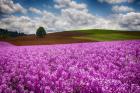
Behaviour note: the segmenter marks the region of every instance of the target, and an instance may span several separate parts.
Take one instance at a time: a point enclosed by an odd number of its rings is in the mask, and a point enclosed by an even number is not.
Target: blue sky
[[[29,34],[35,33],[36,29],[40,26],[42,26],[50,32],[54,32],[68,30],[76,29],[99,28],[104,29],[131,30],[131,31],[140,29],[140,1],[138,0],[1,0],[0,3],[0,9],[1,7],[0,14],[1,12],[0,19],[0,28],[4,28],[12,30],[16,30]]]
[[[84,3],[86,4],[88,8],[91,13],[96,14],[100,16],[108,16],[108,15],[113,13],[112,9],[111,8],[112,6],[117,5],[123,5],[128,6],[135,9],[136,11],[140,11],[140,1],[138,0],[134,0],[134,2],[130,3],[125,2],[113,4],[110,4],[106,2],[101,3],[99,0],[72,0],[75,1],[78,3]],[[26,8],[33,7],[34,7],[41,10],[45,10],[58,13],[59,11],[58,9],[54,8],[55,2],[55,0],[12,0],[16,3],[19,3]]]

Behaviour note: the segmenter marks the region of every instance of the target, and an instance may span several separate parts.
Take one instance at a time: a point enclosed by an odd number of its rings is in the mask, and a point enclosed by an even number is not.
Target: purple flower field
[[[0,43],[0,93],[140,93],[140,40],[133,41],[123,41],[88,43],[69,44],[63,45],[29,46],[15,46],[5,43]]]

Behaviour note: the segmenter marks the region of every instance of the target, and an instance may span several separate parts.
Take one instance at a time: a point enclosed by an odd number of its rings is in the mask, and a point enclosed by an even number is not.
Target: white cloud
[[[56,4],[55,3],[55,8],[64,8],[68,6],[69,4],[70,2],[71,4],[71,0],[54,0]]]
[[[124,3],[125,2],[130,3],[134,1],[135,0],[97,0],[100,2],[105,2],[111,4]]]
[[[121,12],[130,12],[134,11],[134,9],[127,6],[122,6],[124,5],[119,6],[117,5],[112,7],[112,11],[120,13]]]
[[[75,1],[71,1],[71,3],[69,3],[70,8],[72,8],[82,10],[88,10],[85,8],[87,8],[86,4],[81,3],[81,4],[76,3]]]
[[[68,8],[72,8],[76,9],[83,10],[87,11],[88,9],[87,10],[87,5],[83,3],[78,3],[72,0],[55,0],[56,4],[55,3],[55,8],[61,9]]]
[[[65,23],[65,27],[64,25],[62,28],[66,27],[65,30],[75,29],[84,28],[109,28],[114,29],[118,28],[119,29],[118,25],[115,24],[115,22],[112,26],[112,22],[109,20],[107,20],[103,18],[98,17],[88,12],[87,5],[82,3],[78,3],[73,0],[55,0],[56,4],[55,5],[56,8],[60,8],[61,10],[61,14],[60,19],[64,21],[61,21]]]
[[[118,23],[121,27],[122,28],[126,29],[127,30],[140,30],[140,13],[132,12],[125,14],[121,14],[115,15],[116,19],[115,17],[116,22],[118,22]]]
[[[1,19],[0,22],[0,27],[8,29],[21,31],[27,34],[31,34],[35,33],[37,28],[40,26],[42,26],[48,29],[53,29],[54,32],[68,30],[84,28],[88,27],[89,28],[109,28],[109,26],[111,26],[113,30],[116,27],[114,23],[114,25],[110,25],[111,23],[105,19],[97,17],[91,14],[86,11],[82,11],[74,9],[68,8],[70,9],[64,9],[61,11],[61,15],[59,15],[57,16],[52,13],[45,11],[44,11],[42,16],[32,18],[25,16],[18,17],[14,16],[10,16],[6,18]]]
[[[90,13],[88,10],[86,5],[81,3],[77,3],[72,0],[56,0],[59,1],[64,1],[62,5],[57,2],[56,5],[58,5],[60,9],[60,14],[55,14],[51,12],[45,11],[41,11],[37,9],[33,7],[32,6],[32,10],[30,7],[30,11],[40,14],[39,16],[30,18],[31,17],[25,16],[19,16],[21,17],[13,16],[9,16],[5,18],[0,19],[0,28],[4,28],[8,29],[21,31],[27,34],[34,34],[39,26],[42,26],[47,29],[48,32],[56,32],[60,31],[69,30],[88,28],[95,29],[93,28],[108,29],[115,29],[134,30],[139,30],[140,28],[140,13],[130,12],[131,13],[121,14],[117,14],[110,18],[106,18],[95,16],[95,15]],[[61,7],[64,6],[66,7]],[[36,11],[31,11],[34,10]],[[41,14],[39,13],[41,12]],[[70,3],[67,3],[68,2]]]
[[[15,12],[25,13],[28,11],[19,4],[20,3],[15,3],[11,0],[0,0],[0,12],[6,14],[17,13]]]
[[[33,13],[37,14],[41,14],[41,11],[39,9],[32,7],[30,7],[29,10],[30,11]]]
[[[95,17],[89,13],[85,11],[81,11],[76,9],[70,8],[66,9],[62,9],[61,11],[63,19],[64,18],[70,23],[76,25],[74,26],[79,25],[84,25],[88,24],[93,23],[92,20],[94,20]]]
[[[61,14],[60,15],[56,15],[53,13],[45,11],[38,11],[37,9],[33,8],[33,7],[29,9],[31,11],[36,13],[40,13],[41,12],[41,15],[37,17],[31,18],[30,18],[26,16],[19,17],[13,16],[11,16],[7,18],[2,19],[0,23],[0,26],[3,27],[11,29],[12,27],[15,30],[20,30],[28,34],[31,33],[35,33],[36,29],[40,26],[45,26],[43,27],[50,29],[48,28],[53,28],[54,31],[61,31],[75,29],[80,28],[84,28],[88,27],[93,28],[103,27],[105,26],[106,29],[107,25],[107,24],[109,24],[109,21],[107,22],[104,20],[95,16],[88,12],[87,6],[85,4],[81,3],[80,4],[75,2],[76,1],[70,0],[57,0],[56,6],[57,4],[60,8],[61,7]],[[66,7],[63,7],[61,6],[65,6]],[[106,25],[103,25],[105,23]]]
[[[48,29],[47,31],[49,32],[51,29],[51,32],[55,32],[60,31],[77,29],[86,28],[91,28],[110,29],[116,29],[133,30],[139,30],[140,28],[140,13],[135,13],[133,12],[125,14],[117,14],[111,19],[104,18],[95,16],[85,11],[84,12],[74,9],[64,9],[61,11],[61,15],[57,16],[52,13],[46,11],[42,12],[44,13],[43,16],[39,17],[29,18],[31,17],[24,16],[18,17],[14,16],[10,16],[7,18],[5,18],[0,20],[0,26],[3,28],[14,30],[19,30],[27,34],[34,34],[39,26],[42,26]]]
[[[55,29],[59,31],[70,30],[76,29],[87,28],[92,28],[90,29],[97,28],[113,29],[120,29],[119,25],[115,23],[114,23],[110,20],[99,17],[93,15],[87,11],[83,11],[76,9],[72,8],[68,8],[66,9],[62,9],[61,11],[61,15],[57,16],[57,18],[54,14],[55,18],[51,17],[51,18],[55,19],[50,21],[52,22],[45,21],[52,24],[47,25],[49,26],[47,27],[52,27],[57,28]],[[42,19],[45,20],[45,19],[46,18]]]
[[[3,28],[9,29],[14,31],[16,31],[14,30],[19,31],[29,34],[33,33],[34,29],[36,29],[36,25],[35,23],[34,25],[35,21],[26,16],[17,17],[15,16],[10,16],[7,18],[1,19],[0,22],[0,26]]]

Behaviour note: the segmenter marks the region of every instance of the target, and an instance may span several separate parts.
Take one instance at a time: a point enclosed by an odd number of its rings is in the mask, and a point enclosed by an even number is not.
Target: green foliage
[[[0,39],[5,39],[13,37],[12,38],[19,36],[25,36],[25,34],[24,33],[20,33],[16,31],[10,31],[6,29],[1,29],[0,27]]]
[[[39,27],[36,32],[36,36],[39,37],[44,37],[46,34],[46,32],[44,28],[43,27]]]

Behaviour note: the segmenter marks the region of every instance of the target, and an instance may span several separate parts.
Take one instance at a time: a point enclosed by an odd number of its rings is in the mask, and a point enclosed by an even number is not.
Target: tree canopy
[[[43,27],[39,27],[36,32],[36,36],[40,37],[44,37],[46,34],[46,32],[44,28]]]

